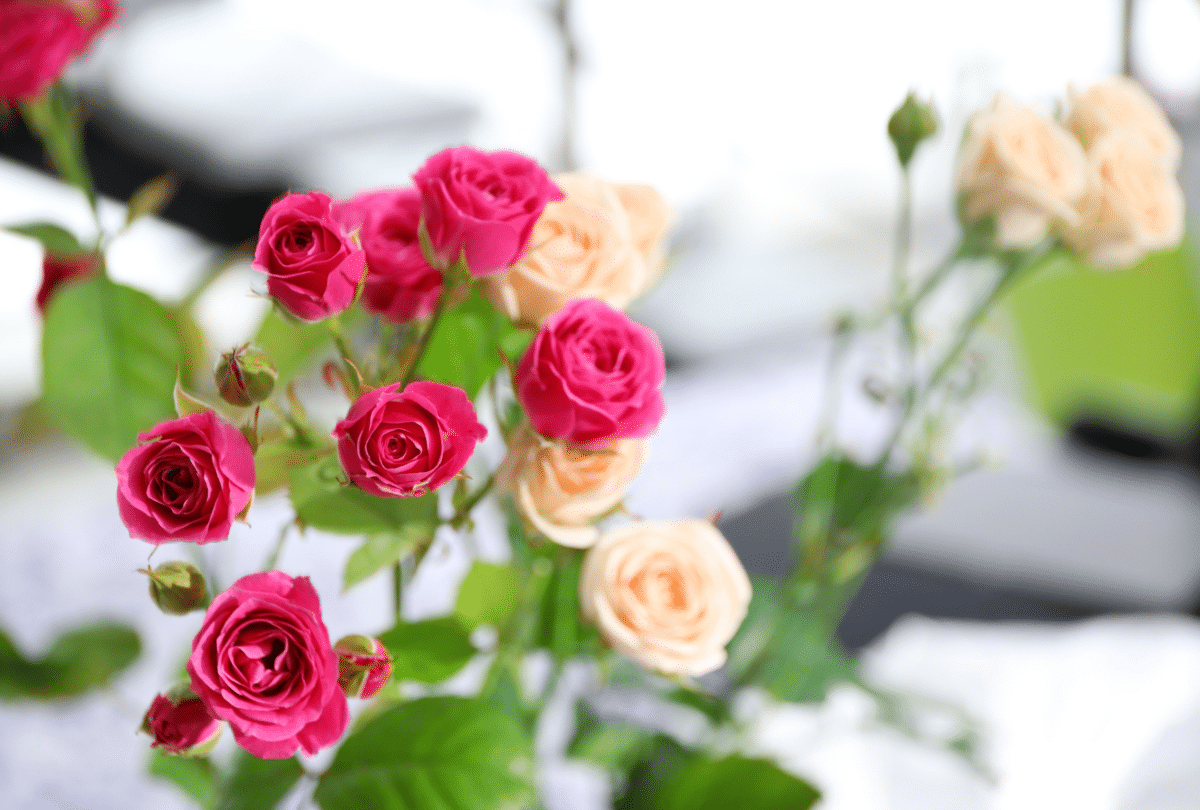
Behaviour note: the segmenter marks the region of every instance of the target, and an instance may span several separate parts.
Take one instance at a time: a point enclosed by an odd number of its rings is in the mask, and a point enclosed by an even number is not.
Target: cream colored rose
[[[653,282],[663,273],[666,257],[666,238],[674,222],[674,213],[663,196],[651,186],[642,184],[616,184],[615,189],[629,217],[634,243],[646,262],[648,269],[648,281]]]
[[[726,540],[712,524],[698,519],[666,522],[636,522],[605,532],[585,556],[580,581],[581,608],[584,616],[595,623],[608,643],[644,666],[665,673],[700,677],[725,664],[727,646],[746,615],[752,591],[747,574]]]
[[[1073,224],[1078,220],[1073,206],[1084,191],[1087,159],[1075,138],[1050,118],[1001,94],[991,107],[973,117],[960,157],[958,186],[963,195],[965,217],[971,222],[992,214],[995,218],[997,244],[1005,248],[1020,248],[1032,246],[1045,237],[1055,222]]]
[[[1153,153],[1157,155],[1165,169],[1172,173],[1178,169],[1182,151],[1181,141],[1158,104],[1137,82],[1127,78],[1118,78],[1094,85],[1081,95],[1072,88],[1069,92],[1071,107],[1065,122],[1087,151],[1100,139],[1109,133],[1130,133],[1142,138]]]
[[[529,253],[511,270],[482,279],[483,289],[490,302],[517,323],[538,326],[572,299],[598,298],[621,311],[649,287],[655,275],[638,245],[646,242],[652,253],[660,239],[655,236],[662,215],[642,191],[627,192],[626,196],[636,204],[638,219],[636,225],[625,205],[616,185],[583,173],[556,174],[554,181],[567,195],[563,201],[548,204],[534,229]]]
[[[497,472],[497,491],[511,494],[521,513],[545,536],[564,546],[583,548],[594,545],[600,533],[591,523],[621,502],[640,470],[646,454],[646,440],[622,439],[598,450],[581,450],[542,438],[526,423],[510,437],[507,456]]]
[[[1089,154],[1089,170],[1087,190],[1079,206],[1080,222],[1064,233],[1064,240],[1095,265],[1102,268],[1120,268],[1132,265],[1148,252],[1173,247],[1181,240],[1184,228],[1184,198],[1178,182],[1163,166],[1157,155],[1137,135],[1117,132],[1104,137],[1094,143]]]

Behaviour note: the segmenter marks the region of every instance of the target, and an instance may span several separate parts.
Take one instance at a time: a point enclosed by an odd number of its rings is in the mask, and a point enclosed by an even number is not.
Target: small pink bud
[[[220,721],[213,717],[201,699],[185,684],[179,684],[156,696],[143,719],[141,730],[153,737],[152,747],[161,748],[168,754],[187,757],[202,757],[211,752],[220,736],[222,728]]]
[[[378,693],[390,678],[392,667],[390,657],[386,648],[380,640],[360,635],[351,635],[340,639],[333,647],[339,658],[339,683],[347,697],[369,699]]]

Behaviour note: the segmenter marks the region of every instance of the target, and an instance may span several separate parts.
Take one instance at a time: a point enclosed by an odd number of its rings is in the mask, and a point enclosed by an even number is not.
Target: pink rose
[[[74,279],[85,278],[96,273],[100,265],[99,255],[92,253],[78,255],[65,255],[53,254],[47,251],[43,263],[43,280],[36,297],[36,303],[39,310],[44,313],[50,299],[60,286]]]
[[[421,211],[421,199],[415,187],[366,193],[334,206],[334,214],[348,230],[359,229],[359,239],[365,251],[368,273],[361,300],[366,309],[387,322],[400,323],[427,316],[432,313],[442,292],[443,282],[442,272],[428,264],[421,250],[418,233]]]
[[[228,721],[238,745],[259,758],[278,759],[292,756],[299,747],[308,757],[339,740],[349,722],[349,705],[338,683],[338,658],[331,645],[327,628],[322,621],[319,597],[307,577],[294,578],[277,570],[244,576],[214,599],[192,644],[192,653],[187,663],[192,687],[214,716]]]
[[[338,453],[342,468],[353,483],[368,493],[381,497],[405,497],[422,495],[439,487],[460,473],[474,451],[475,444],[486,437],[488,430],[478,422],[472,403],[462,389],[440,383],[421,381],[411,383],[401,392],[399,383],[373,390],[359,397],[352,405],[345,419],[336,425],[332,435],[338,440]]]
[[[464,146],[445,150],[429,158],[412,177],[421,195],[421,215],[437,258],[447,268],[463,257],[471,274],[479,278],[515,265],[528,249],[533,229],[548,202],[562,200],[565,196],[539,164],[524,155],[507,151],[485,152]]]
[[[330,198],[320,190],[306,193],[290,193],[273,204],[264,215],[252,267],[268,274],[268,292],[293,315],[307,321],[316,321],[344,311],[352,303],[365,266],[365,255],[334,216]]]
[[[96,2],[46,2],[42,0],[0,0],[0,102],[18,102],[28,100],[40,95],[59,77],[69,62],[83,54],[98,33],[113,21],[120,7],[116,0],[100,0]]]
[[[568,303],[545,322],[521,360],[516,375],[517,394],[534,428],[544,437],[563,439],[586,450],[620,439],[646,437],[656,430],[664,411],[664,402],[659,390],[665,380],[665,360],[661,346],[654,332],[597,299],[586,299]]]
[[[256,483],[253,452],[247,439],[236,427],[217,416],[212,410],[165,422],[138,436],[139,444],[126,453],[115,468],[118,481],[117,499],[120,515],[132,536],[153,543],[189,541],[201,544],[227,539],[234,520],[249,504]]]
[[[169,754],[187,756],[203,756],[214,747],[222,729],[220,721],[211,714],[202,700],[187,686],[181,685],[163,694],[157,694],[143,719],[142,730],[153,737],[152,747],[164,749]]]

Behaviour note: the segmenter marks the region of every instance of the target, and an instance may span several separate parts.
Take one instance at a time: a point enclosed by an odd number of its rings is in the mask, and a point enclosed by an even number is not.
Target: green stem
[[[341,360],[348,390],[351,400],[357,399],[361,392],[362,386],[361,370],[363,365],[352,350],[345,336],[340,319],[336,317],[329,319],[325,322],[337,349]]]
[[[397,625],[401,623],[402,619],[403,571],[401,560],[398,560],[394,563],[392,572],[393,582],[394,610],[394,618]]]
[[[469,496],[458,509],[452,518],[446,522],[453,528],[458,529],[465,523],[474,507],[492,490],[495,480],[495,473],[493,472],[487,478],[482,485]]]
[[[434,311],[420,337],[412,360],[401,381],[400,387],[401,391],[415,378],[422,358],[438,325],[447,304],[447,300],[453,292],[450,272],[446,272],[444,285],[442,294],[438,300]]]
[[[241,250],[236,248],[221,251],[206,267],[201,277],[196,284],[179,303],[178,308],[180,312],[188,312],[205,292],[239,257]]]
[[[283,526],[276,541],[263,566],[262,571],[271,571],[275,569],[289,530],[292,527],[290,523]]]

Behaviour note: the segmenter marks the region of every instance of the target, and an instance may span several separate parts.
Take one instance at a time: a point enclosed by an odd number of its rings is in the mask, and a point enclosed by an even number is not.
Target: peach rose
[[[590,523],[613,508],[622,500],[645,460],[645,440],[624,439],[595,450],[583,450],[542,438],[526,423],[514,433],[509,442],[508,453],[497,474],[497,490],[511,494],[519,510],[544,535],[560,545],[578,548],[589,547],[597,541],[600,532]]]
[[[1158,104],[1137,82],[1127,78],[1117,78],[1094,85],[1081,95],[1071,87],[1069,93],[1071,108],[1065,120],[1066,125],[1076,136],[1086,150],[1090,150],[1097,141],[1109,133],[1124,132],[1135,134],[1158,156],[1166,170],[1173,173],[1179,168],[1182,150],[1181,141]]]
[[[650,283],[658,279],[665,267],[666,255],[666,238],[675,221],[674,213],[665,199],[654,187],[643,184],[615,184],[615,190],[630,219],[634,243],[648,265]]]
[[[585,556],[580,583],[581,608],[584,616],[594,622],[607,642],[642,665],[669,674],[699,676],[715,670],[726,662],[725,645],[731,640],[746,615],[752,592],[747,574],[727,541],[710,522],[695,519],[665,522],[636,522],[605,532]]]
[[[1027,248],[1045,237],[1055,222],[1076,224],[1077,216],[1073,207],[1085,189],[1086,160],[1082,149],[1074,137],[1050,118],[1001,94],[990,108],[977,114],[972,120],[960,156],[958,184],[964,198],[964,213],[969,222],[994,214],[996,243],[1003,248]]]
[[[1089,170],[1087,190],[1079,206],[1080,222],[1065,232],[1064,240],[1095,265],[1102,268],[1121,268],[1134,264],[1147,252],[1174,247],[1181,240],[1184,228],[1184,198],[1178,182],[1163,167],[1158,155],[1139,137],[1133,134],[1117,132],[1102,138],[1093,145],[1089,155]]]
[[[568,195],[560,202],[549,203],[535,226],[529,252],[513,269],[484,280],[483,289],[491,303],[517,323],[537,326],[572,300],[597,298],[622,311],[649,286],[655,276],[640,247],[643,243],[656,262],[664,219],[661,210],[638,186],[626,193],[639,219],[635,222],[624,204],[618,186],[590,175],[571,173],[553,176],[555,183]]]

